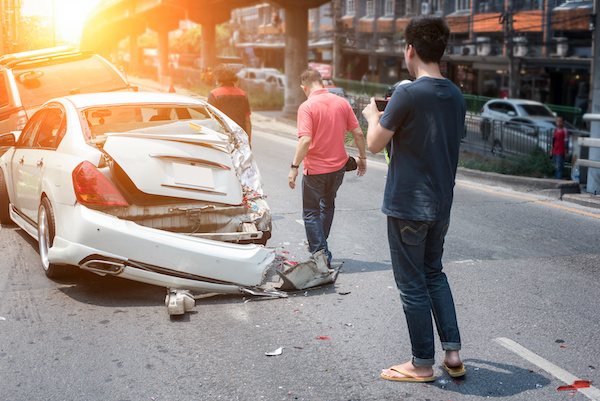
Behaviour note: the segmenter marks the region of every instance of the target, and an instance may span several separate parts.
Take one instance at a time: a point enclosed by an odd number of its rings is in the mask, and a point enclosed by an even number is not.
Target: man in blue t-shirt
[[[453,297],[445,274],[442,270],[442,258],[444,238],[448,229],[461,137],[464,125],[466,106],[461,91],[441,74],[439,64],[447,43],[450,31],[445,21],[438,17],[417,17],[409,22],[405,29],[406,46],[404,56],[408,72],[417,80],[397,87],[390,99],[384,112],[379,112],[373,99],[362,112],[368,122],[367,144],[371,153],[378,153],[389,144],[390,160],[382,210],[388,217],[388,237],[395,280],[400,293],[412,345],[412,360],[382,371],[381,377],[388,380],[416,382],[435,381],[432,366],[434,362],[434,338],[431,314],[434,316],[445,356],[441,366],[453,377],[462,377],[466,372],[459,355],[461,344]]]

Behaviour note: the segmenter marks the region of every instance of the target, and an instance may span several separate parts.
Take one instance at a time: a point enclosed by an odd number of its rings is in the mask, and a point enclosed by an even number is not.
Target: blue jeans
[[[553,160],[556,171],[556,178],[558,179],[562,179],[563,168],[564,162],[564,155],[553,155]]]
[[[332,256],[327,246],[327,241],[332,223],[334,214],[335,204],[335,199],[338,189],[342,183],[345,171],[345,167],[340,170],[335,172],[315,175],[303,175],[302,186],[303,210],[303,219],[310,252],[312,254],[324,248],[328,263],[331,262]]]
[[[412,346],[413,364],[417,366],[433,366],[435,352],[433,327],[431,313],[435,321],[443,350],[460,350],[461,343],[453,297],[445,274],[442,270],[442,257],[444,241],[450,219],[428,222],[405,220],[388,217],[388,237],[395,280],[399,291],[406,319]]]

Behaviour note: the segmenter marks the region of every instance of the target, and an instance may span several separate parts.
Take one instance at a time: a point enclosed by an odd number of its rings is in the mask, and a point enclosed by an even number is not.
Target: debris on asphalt
[[[322,285],[334,283],[340,270],[338,269],[332,269],[328,267],[327,259],[324,250],[318,250],[313,256],[312,260],[305,262],[299,263],[289,269],[282,271],[277,270],[277,274],[283,279],[283,284],[278,288],[281,290],[300,290]]]
[[[332,339],[330,337],[322,336],[317,336],[316,339],[321,340],[328,340]]]
[[[268,356],[277,356],[282,354],[283,348],[284,347],[279,347],[279,348],[273,351],[267,352],[265,352],[265,355]]]
[[[557,388],[558,391],[573,390],[581,389],[585,388],[589,388],[592,382],[593,381],[581,380],[575,380],[573,384],[569,385],[564,385]]]

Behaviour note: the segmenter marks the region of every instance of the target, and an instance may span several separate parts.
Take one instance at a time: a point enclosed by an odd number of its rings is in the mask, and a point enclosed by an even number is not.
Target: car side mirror
[[[16,142],[16,138],[14,134],[11,132],[0,135],[0,146],[14,146]]]

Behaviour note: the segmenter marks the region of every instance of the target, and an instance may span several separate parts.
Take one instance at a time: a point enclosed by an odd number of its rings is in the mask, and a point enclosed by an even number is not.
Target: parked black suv
[[[53,98],[80,93],[135,90],[118,70],[106,60],[98,55],[91,53],[80,52],[62,47],[4,55],[0,57],[0,134],[12,131],[20,131],[31,116],[43,103]]]

